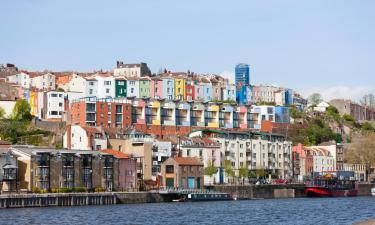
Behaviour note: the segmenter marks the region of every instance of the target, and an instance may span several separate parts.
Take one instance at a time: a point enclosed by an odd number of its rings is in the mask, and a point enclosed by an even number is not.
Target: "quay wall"
[[[112,193],[67,193],[61,194],[22,194],[4,195],[0,195],[0,208],[12,208],[35,207],[62,206],[75,206],[98,205],[110,205],[117,204],[117,200],[116,196]]]
[[[177,194],[160,194],[156,192],[105,192],[101,193],[66,193],[44,194],[18,194],[0,195],[0,208],[44,207],[53,206],[76,206],[99,205],[128,204],[137,203],[151,203],[170,202],[174,199],[179,199],[181,196]],[[236,195],[238,200],[253,199],[269,199],[306,197],[304,191],[306,186],[302,184],[288,184],[286,185],[246,185],[242,186],[228,185],[216,185],[208,187],[208,189],[218,192],[229,193]],[[375,184],[358,184],[358,196],[371,196],[371,189]]]
[[[358,196],[371,196],[371,188],[375,187],[374,186],[374,184],[365,183],[361,183],[359,184],[358,185]]]
[[[261,199],[284,198],[306,197],[304,191],[306,186],[302,184],[289,184],[287,185],[245,185],[241,186],[231,185],[214,185],[209,188],[215,191],[236,194],[237,198],[242,200],[249,199]]]

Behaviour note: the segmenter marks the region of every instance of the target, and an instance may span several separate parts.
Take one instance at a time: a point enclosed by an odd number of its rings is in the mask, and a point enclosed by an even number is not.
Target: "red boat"
[[[354,177],[354,172],[350,171],[340,171],[336,172],[328,172],[314,173],[312,183],[306,187],[305,192],[308,197],[352,197],[357,196],[358,192],[357,186]]]

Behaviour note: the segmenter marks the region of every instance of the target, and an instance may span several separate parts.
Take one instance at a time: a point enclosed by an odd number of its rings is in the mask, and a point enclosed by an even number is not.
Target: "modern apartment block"
[[[84,126],[101,126],[109,128],[119,127],[124,128],[130,127],[132,124],[132,101],[127,99],[115,99],[109,98],[105,99],[101,99],[92,97],[74,100],[71,104],[71,124],[78,124]],[[136,104],[134,104],[134,108],[136,108]]]
[[[211,128],[215,129],[244,130],[252,129],[259,130],[263,120],[280,123],[289,123],[289,108],[281,106],[250,106],[224,103],[214,103],[173,101],[152,99],[121,98],[115,99],[110,98],[102,99],[92,97],[75,100],[71,104],[71,123],[86,126],[102,126],[106,128],[128,128],[133,127],[140,131],[161,137],[167,135],[185,135],[196,129]]]
[[[250,85],[250,66],[247,64],[242,63],[237,65],[236,64],[235,71],[235,82],[236,84],[241,86],[244,85]]]
[[[245,167],[252,171],[261,169],[266,171],[270,174],[275,174],[280,178],[287,179],[291,178],[293,173],[291,164],[292,160],[292,143],[286,140],[284,136],[273,134],[248,132],[213,131],[208,130],[204,131],[198,131],[190,134],[191,137],[209,137],[220,144],[220,149],[222,157],[221,162],[229,162],[238,176],[239,169]]]
[[[14,154],[18,156],[19,166],[19,176],[23,178],[20,181],[19,189],[24,189],[31,191],[35,188],[42,190],[46,190],[62,188],[66,188],[83,187],[88,189],[99,188],[103,188],[108,191],[111,191],[119,188],[118,179],[118,161],[113,155],[98,151],[61,150],[41,148],[36,148],[31,146],[19,147],[10,148]]]

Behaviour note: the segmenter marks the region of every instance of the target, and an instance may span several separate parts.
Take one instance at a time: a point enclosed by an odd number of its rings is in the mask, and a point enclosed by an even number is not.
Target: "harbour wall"
[[[0,208],[12,208],[35,207],[60,206],[75,206],[98,205],[110,205],[117,204],[117,197],[112,193],[61,193],[57,194],[22,194],[4,195],[0,195]]]
[[[231,193],[237,196],[237,199],[243,200],[250,199],[262,199],[285,198],[306,197],[304,191],[306,186],[302,184],[289,184],[287,185],[246,185],[242,186],[224,185],[226,186],[220,185],[215,185],[210,187],[210,189],[219,192]]]
[[[75,206],[98,205],[129,204],[136,203],[153,203],[170,202],[175,199],[179,199],[181,196],[177,194],[160,194],[156,192],[105,192],[101,193],[66,193],[44,194],[18,194],[0,195],[0,208],[44,207],[53,206]],[[238,200],[255,199],[267,199],[290,198],[306,197],[304,191],[306,186],[302,184],[288,184],[286,185],[247,185],[243,186],[225,185],[216,185],[208,187],[209,190],[225,193],[230,193],[236,196]],[[371,196],[371,189],[375,184],[358,184],[358,196]]]

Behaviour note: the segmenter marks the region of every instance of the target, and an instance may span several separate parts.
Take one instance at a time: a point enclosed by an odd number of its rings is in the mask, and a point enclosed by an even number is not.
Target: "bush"
[[[79,193],[83,192],[87,192],[87,189],[83,187],[77,187],[73,188],[73,191],[76,192],[81,192]]]
[[[99,187],[97,188],[95,188],[94,191],[97,192],[105,192],[106,190],[106,189]]]
[[[41,190],[37,187],[33,187],[32,190],[33,193],[41,193]]]

